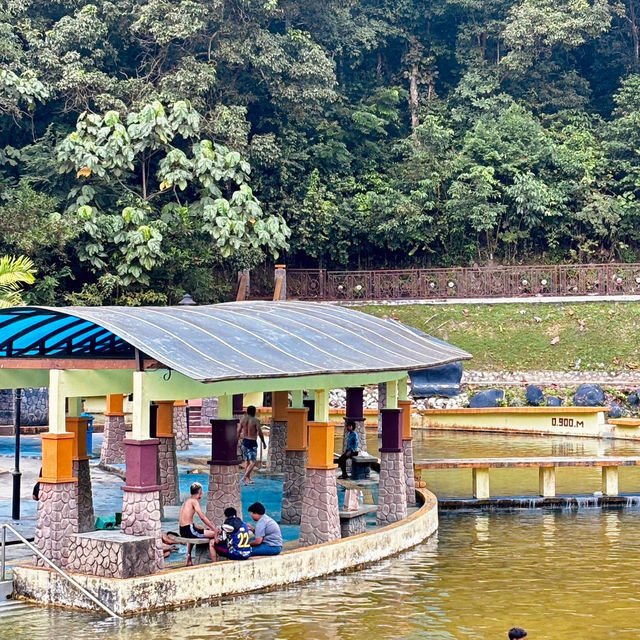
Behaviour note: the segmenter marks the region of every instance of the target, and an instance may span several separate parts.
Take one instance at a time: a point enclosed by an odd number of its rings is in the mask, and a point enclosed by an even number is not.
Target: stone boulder
[[[629,393],[627,401],[628,401],[629,405],[634,407],[640,404],[640,390],[636,390],[636,391]]]
[[[548,396],[547,399],[547,405],[550,406],[562,406],[562,401],[560,397],[554,396]]]
[[[481,391],[472,397],[469,404],[470,408],[482,408],[497,407],[504,398],[504,391],[499,389],[487,389],[489,390]]]
[[[605,397],[603,389],[599,385],[593,384],[582,384],[577,390],[574,396],[574,405],[579,406],[603,406],[605,402]]]
[[[535,406],[540,406],[544,404],[544,395],[541,388],[535,385],[529,385],[526,389],[526,400],[528,405]]]
[[[608,413],[608,417],[613,418],[619,418],[623,416],[624,411],[622,406],[616,403],[611,403],[610,409]]]

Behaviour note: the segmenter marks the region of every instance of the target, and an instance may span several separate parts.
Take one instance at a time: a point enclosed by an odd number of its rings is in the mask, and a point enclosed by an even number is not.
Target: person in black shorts
[[[190,538],[209,538],[209,550],[212,562],[217,558],[214,547],[219,535],[219,530],[206,516],[202,511],[199,502],[203,495],[202,485],[195,481],[190,488],[190,497],[183,504],[180,510],[179,517],[179,529],[181,537]],[[187,544],[187,567],[192,565],[191,549],[193,545]],[[205,529],[194,524],[194,517],[196,513],[208,529]]]

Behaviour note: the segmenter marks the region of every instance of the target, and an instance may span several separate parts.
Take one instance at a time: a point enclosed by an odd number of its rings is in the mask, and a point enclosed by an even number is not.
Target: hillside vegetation
[[[293,267],[360,268],[639,260],[640,241],[640,0],[213,0],[0,0],[0,255],[25,255],[34,261],[39,274],[27,302],[50,304],[175,304],[187,290],[202,304],[225,298],[238,268],[252,268],[276,259]]]
[[[377,316],[389,316],[468,351],[474,357],[465,368],[491,371],[534,370],[603,370],[610,371],[633,370],[640,368],[640,303],[593,302],[573,304],[509,304],[468,306],[458,305],[444,306],[438,305],[370,306],[357,308]]]

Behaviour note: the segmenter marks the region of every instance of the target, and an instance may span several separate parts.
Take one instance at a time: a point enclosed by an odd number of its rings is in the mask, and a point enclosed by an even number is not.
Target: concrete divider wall
[[[72,574],[76,580],[118,614],[123,615],[181,605],[300,582],[374,562],[410,548],[422,542],[438,529],[437,498],[427,490],[416,490],[423,503],[419,510],[404,520],[366,533],[332,542],[284,552],[278,556],[257,558],[247,561],[222,561],[212,564],[166,571],[139,578],[118,579]],[[14,568],[14,588],[19,597],[41,602],[90,610],[97,608],[67,581],[52,570],[23,566]]]

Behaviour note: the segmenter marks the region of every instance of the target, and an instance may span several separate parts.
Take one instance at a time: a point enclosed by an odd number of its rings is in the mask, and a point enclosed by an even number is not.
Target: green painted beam
[[[278,391],[292,391],[302,389],[331,389],[376,384],[389,381],[391,376],[399,377],[407,375],[406,371],[351,374],[320,375],[285,378],[236,380],[211,383],[200,383],[173,371],[168,380],[166,370],[144,372],[144,392],[151,400],[169,400],[190,399],[244,393]]]
[[[30,388],[47,387],[49,384],[49,371],[45,369],[0,369],[0,389]]]
[[[62,392],[65,397],[76,397],[99,396],[122,393],[131,393],[133,389],[133,370],[123,369],[125,370],[63,370],[60,382]]]

